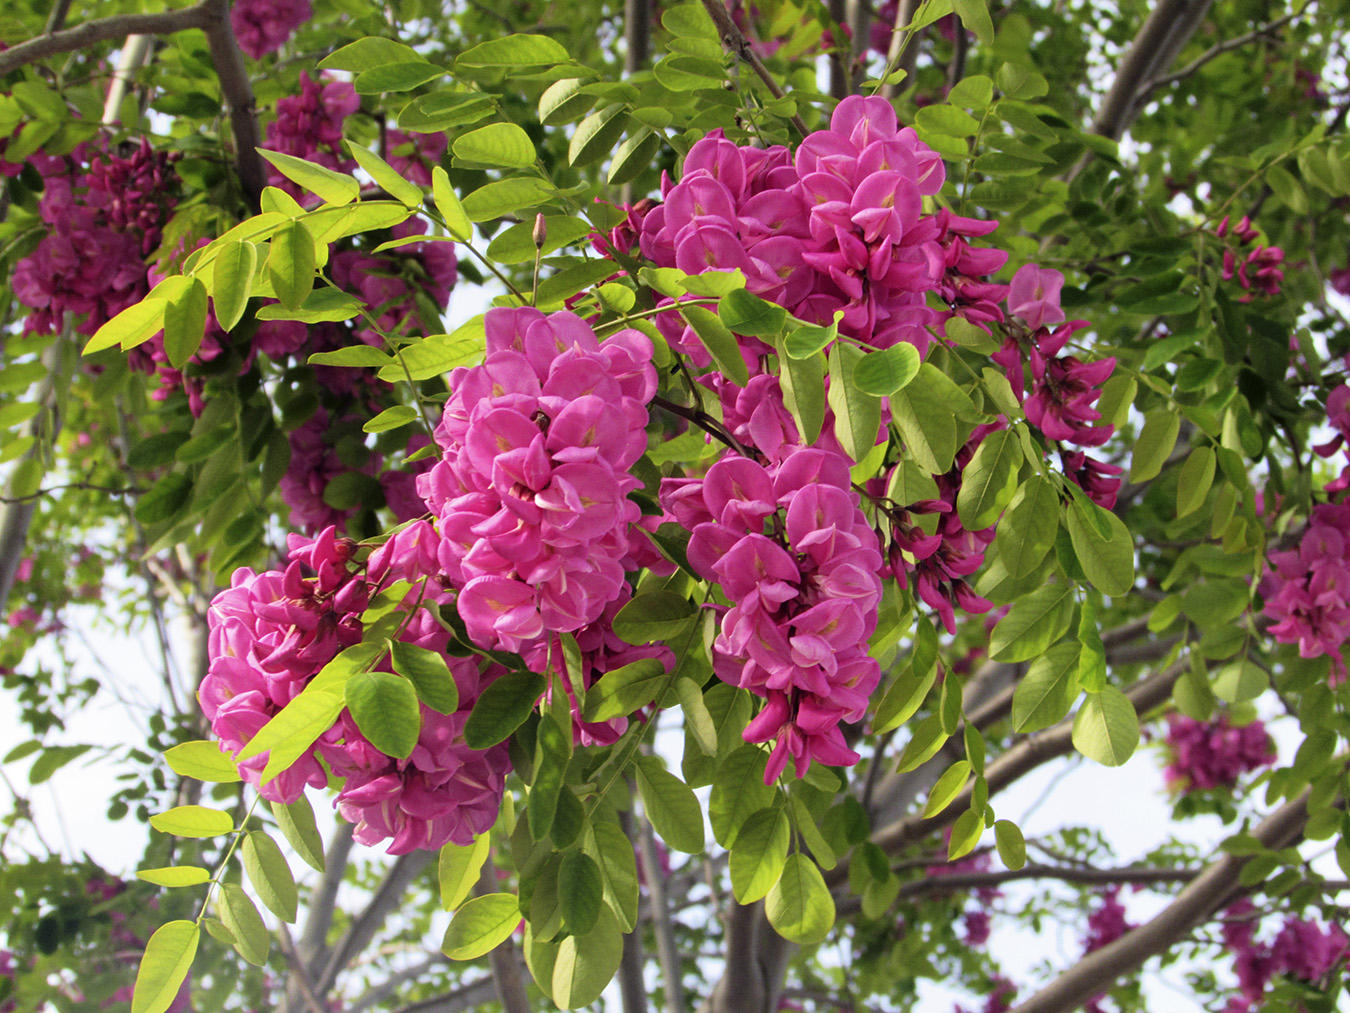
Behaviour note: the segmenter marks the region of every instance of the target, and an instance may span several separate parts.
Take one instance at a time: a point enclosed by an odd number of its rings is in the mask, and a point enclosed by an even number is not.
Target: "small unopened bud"
[[[542,249],[547,237],[547,227],[545,217],[543,213],[538,213],[534,225],[532,233],[532,238],[536,249]]]

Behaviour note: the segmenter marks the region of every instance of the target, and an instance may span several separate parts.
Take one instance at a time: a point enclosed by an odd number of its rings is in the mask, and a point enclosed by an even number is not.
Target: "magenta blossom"
[[[230,11],[231,24],[241,50],[256,61],[279,49],[299,26],[311,18],[313,13],[310,0],[235,0]]]
[[[1063,322],[1066,316],[1060,305],[1060,294],[1065,280],[1063,274],[1056,270],[1027,264],[1019,268],[1013,278],[1008,290],[1007,301],[1009,312],[1023,320],[1033,330]]]

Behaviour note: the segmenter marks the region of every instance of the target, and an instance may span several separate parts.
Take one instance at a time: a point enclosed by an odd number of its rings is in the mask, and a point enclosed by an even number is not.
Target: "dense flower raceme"
[[[1277,976],[1286,975],[1313,985],[1337,985],[1350,951],[1350,939],[1341,927],[1333,922],[1324,927],[1317,922],[1295,917],[1286,918],[1278,933],[1269,942],[1256,939],[1260,919],[1251,901],[1243,899],[1224,910],[1223,942],[1235,956],[1234,966],[1241,994],[1225,1006],[1225,1013],[1249,1013],[1262,1008],[1266,991]]]
[[[1113,886],[1103,892],[1100,903],[1089,913],[1084,948],[1085,953],[1090,954],[1114,942],[1135,927],[1127,921],[1125,908],[1119,899],[1120,886]],[[1083,1006],[1087,1013],[1103,1013],[1102,1000],[1105,995],[1098,995]]]
[[[83,143],[66,157],[36,155],[29,161],[43,177],[44,189],[38,208],[46,233],[33,253],[17,262],[12,285],[17,299],[32,310],[24,324],[29,332],[48,333],[58,331],[66,312],[76,316],[78,332],[91,335],[110,318],[142,298],[149,289],[145,257],[160,244],[163,227],[176,201],[179,183],[171,167],[174,155],[152,149],[145,139],[127,155]]]
[[[344,81],[316,80],[303,70],[300,76],[300,95],[283,97],[277,102],[276,119],[267,126],[265,148],[311,161],[337,171],[349,171],[355,164],[342,149],[344,119],[359,109],[360,101],[352,84]],[[273,168],[269,174],[269,182],[300,200],[304,196],[300,188]]]
[[[437,565],[459,592],[458,609],[470,636],[480,645],[516,651],[548,632],[575,632],[596,621],[624,591],[624,574],[644,566],[654,551],[639,526],[640,508],[627,496],[642,484],[629,473],[646,448],[647,405],[658,387],[650,340],[637,331],[623,330],[600,343],[591,328],[575,314],[521,309],[494,309],[486,315],[486,359],[481,366],[455,369],[450,378],[451,395],[435,434],[443,458],[418,480],[418,491],[435,515],[441,539]]]
[[[1163,774],[1169,790],[1183,792],[1234,786],[1241,775],[1272,763],[1276,757],[1273,745],[1262,721],[1257,720],[1241,726],[1234,726],[1226,714],[1213,721],[1198,721],[1185,715],[1169,715],[1165,746],[1171,759]]]
[[[716,132],[695,144],[686,157],[681,181],[662,180],[663,202],[640,217],[641,253],[656,264],[695,274],[710,268],[743,271],[750,292],[783,306],[800,319],[828,323],[841,312],[840,331],[882,349],[905,339],[924,351],[929,339],[925,326],[936,322],[938,316],[925,305],[924,293],[936,287],[948,267],[939,218],[922,213],[922,198],[938,193],[946,175],[941,159],[908,128],[900,129],[892,105],[879,98],[849,97],[837,106],[828,129],[810,134],[793,155],[784,148],[739,147]],[[691,338],[680,345],[698,361],[700,344]]]
[[[430,241],[409,245],[390,252],[375,254],[352,250],[333,253],[331,273],[336,287],[363,299],[379,327],[362,327],[357,336],[367,344],[384,347],[384,335],[401,336],[423,329],[418,325],[416,299],[424,297],[437,312],[445,308],[457,277],[457,260],[452,243]],[[391,231],[395,240],[425,234],[426,222],[414,218],[393,227]]]
[[[363,633],[362,614],[380,583],[399,578],[433,540],[426,522],[401,532],[384,552],[372,555],[364,574],[352,564],[353,543],[335,538],[330,527],[313,540],[291,535],[289,563],[284,571],[236,570],[230,588],[215,596],[208,614],[210,667],[198,694],[204,711],[224,749],[237,753],[341,651],[360,642]],[[464,844],[491,825],[498,811],[508,762],[504,745],[482,752],[464,746],[462,732],[469,712],[487,678],[471,660],[445,657],[460,694],[459,710],[449,716],[421,706],[421,732],[410,757],[398,761],[374,748],[345,711],[302,757],[265,785],[259,785],[267,754],[240,763],[241,774],[267,798],[287,802],[297,799],[307,786],[322,787],[328,782],[325,766],[344,782],[335,801],[342,816],[355,824],[354,839],[366,845],[389,839],[391,853],[437,848],[448,841]],[[414,612],[398,638],[417,646],[442,652],[449,636],[424,608]],[[427,599],[433,603],[447,596],[429,583]]]
[[[313,13],[310,0],[236,0],[230,11],[231,24],[241,50],[256,61],[282,47],[299,26],[311,18]]]
[[[749,742],[774,741],[765,780],[772,783],[791,759],[799,777],[812,759],[831,765],[855,764],[859,756],[845,743],[840,722],[861,720],[880,675],[878,664],[867,653],[867,639],[875,629],[881,593],[881,551],[850,487],[847,458],[819,449],[798,449],[770,468],[736,455],[714,463],[703,479],[666,479],[660,495],[667,512],[692,532],[687,558],[700,575],[719,584],[733,605],[722,614],[721,631],[714,643],[714,666],[718,676],[731,685],[749,689],[767,702],[742,735]]]
[[[1241,248],[1252,244],[1260,235],[1245,215],[1232,231],[1234,244],[1224,250],[1222,276],[1225,281],[1235,278],[1244,292],[1238,301],[1249,302],[1254,291],[1269,297],[1278,294],[1284,274],[1280,266],[1285,258],[1281,247],[1257,244],[1243,257]],[[1216,228],[1215,235],[1223,239],[1229,235],[1229,222],[1226,216]]]
[[[1280,643],[1298,644],[1300,657],[1311,659],[1324,655],[1330,658],[1333,684],[1338,684],[1346,678],[1346,666],[1341,652],[1350,635],[1350,502],[1320,504],[1314,508],[1297,548],[1270,554],[1271,570],[1260,585],[1265,601],[1264,614],[1275,621],[1268,631]]]
[[[321,406],[310,419],[289,434],[290,462],[278,486],[282,499],[291,509],[289,521],[292,527],[306,534],[313,534],[329,526],[343,528],[356,508],[335,508],[323,498],[327,486],[337,477],[353,471],[373,477],[379,471],[380,456],[369,451],[356,439],[334,441],[338,434],[327,411]],[[359,422],[353,415],[341,421],[352,424],[348,428],[357,429]]]

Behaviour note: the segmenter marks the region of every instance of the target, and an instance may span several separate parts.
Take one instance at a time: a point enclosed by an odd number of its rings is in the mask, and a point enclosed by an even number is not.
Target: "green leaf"
[[[1006,820],[997,820],[994,825],[996,846],[1001,859],[1007,868],[1013,871],[1021,869],[1026,864],[1026,848],[1022,832],[1016,824]]]
[[[785,405],[791,414],[806,445],[813,445],[819,437],[824,422],[826,399],[824,381],[826,370],[826,357],[818,353],[805,358],[796,358],[786,355],[780,355],[781,374],[780,379]]]
[[[169,921],[156,929],[146,946],[138,968],[130,1013],[164,1013],[174,1001],[187,975],[195,956],[200,938],[200,928],[195,922],[184,920]]]
[[[583,119],[576,129],[569,146],[568,163],[574,167],[580,167],[598,161],[612,153],[629,122],[629,116],[623,103],[612,103],[592,113]]]
[[[230,756],[214,741],[198,740],[179,744],[167,750],[164,755],[172,770],[179,775],[207,782],[232,783],[242,780],[237,768]]]
[[[1131,483],[1148,481],[1159,474],[1176,444],[1180,427],[1180,415],[1169,410],[1159,409],[1146,415],[1144,425],[1132,451],[1129,479]]]
[[[371,346],[362,344],[330,351],[311,354],[307,360],[308,364],[355,368],[373,368],[386,366],[396,361],[386,352]]]
[[[787,314],[784,309],[753,294],[744,289],[734,289],[719,302],[718,317],[727,328],[737,334],[769,338],[779,335],[786,325]]]
[[[411,681],[390,673],[357,671],[350,676],[346,684],[346,702],[356,726],[375,748],[397,759],[406,759],[417,745],[421,722],[417,693]]]
[[[371,95],[406,92],[446,74],[445,70],[430,63],[419,56],[416,60],[383,65],[357,74],[352,83],[355,91],[361,95]]]
[[[490,852],[490,837],[486,833],[476,836],[470,845],[448,843],[443,846],[439,854],[438,869],[438,880],[443,910],[451,911],[459,907],[477,882]]]
[[[1013,730],[1020,733],[1030,733],[1053,725],[1067,716],[1079,692],[1076,679],[1080,660],[1080,646],[1076,641],[1057,644],[1035,659],[1015,689],[1012,704]]]
[[[198,350],[204,337],[208,308],[208,295],[205,285],[198,278],[189,278],[187,288],[177,297],[168,301],[164,313],[164,350],[172,368],[181,369]],[[127,343],[123,342],[123,349],[130,347]]]
[[[481,318],[475,318],[458,328],[454,333],[430,335],[403,347],[399,352],[400,361],[380,368],[378,377],[391,383],[410,379],[415,382],[443,375],[461,365],[475,364],[481,360],[484,347],[484,332]]]
[[[776,885],[786,865],[790,840],[790,828],[787,816],[781,807],[759,809],[747,819],[736,838],[736,844],[729,856],[729,867],[734,896],[737,902],[744,905],[760,900]]]
[[[1072,736],[1073,746],[1083,755],[1107,766],[1119,766],[1129,759],[1139,742],[1139,728],[1137,716],[1131,703],[1120,690],[1108,684],[1101,692],[1088,695],[1074,720]]]
[[[918,725],[897,764],[897,772],[904,773],[915,769],[933,757],[950,736],[944,729],[941,714],[931,714]]]
[[[353,177],[334,171],[316,163],[279,152],[258,148],[257,152],[288,179],[319,197],[326,203],[336,206],[347,205],[359,198],[360,186]]]
[[[695,306],[681,306],[681,313],[707,348],[719,369],[732,381],[743,387],[748,383],[748,370],[734,334],[716,315],[706,308]]]
[[[570,58],[567,50],[559,43],[546,35],[514,34],[501,38],[493,39],[474,46],[456,58],[456,67],[495,67],[519,69],[531,69],[547,67],[568,62]]]
[[[304,795],[289,805],[272,800],[270,807],[280,829],[293,849],[310,867],[321,873],[325,870],[325,858],[323,841],[318,831],[312,808]]]
[[[273,839],[263,831],[255,831],[245,835],[242,845],[242,862],[250,882],[265,906],[286,923],[294,923],[297,915],[298,895],[294,879],[282,851]]]
[[[120,344],[129,347],[143,343],[163,328],[167,305],[163,300],[147,298],[124,309],[101,326],[85,345],[82,354],[88,355]]]
[[[591,826],[592,833],[585,843],[586,849],[597,862],[603,879],[606,903],[616,914],[624,931],[631,931],[637,924],[639,897],[639,881],[633,843],[615,823],[597,822]]]
[[[676,637],[687,630],[690,622],[699,611],[698,607],[681,595],[668,591],[657,591],[637,595],[619,610],[612,623],[613,633],[629,644],[639,646]]]
[[[1011,510],[1000,521],[995,545],[999,556],[1012,578],[1019,579],[1035,571],[1053,544],[1059,528],[1060,506],[1058,495],[1052,483],[1038,475],[1033,475],[1021,488],[1020,497],[1016,499]]]
[[[835,907],[833,899],[818,868],[809,858],[797,852],[788,857],[779,880],[769,892],[765,900],[765,914],[772,927],[784,938],[802,945],[811,945],[823,941],[835,923]]]
[[[883,734],[898,727],[910,718],[922,704],[936,679],[936,670],[930,666],[925,673],[916,672],[913,666],[905,668],[887,690],[876,710],[874,721],[873,734]]]
[[[349,140],[348,148],[360,167],[371,176],[375,183],[396,200],[400,201],[409,208],[420,208],[423,201],[423,193],[421,188],[405,179],[396,170],[377,154]]]
[[[494,123],[474,130],[455,139],[452,148],[457,165],[463,165],[470,168],[523,168],[533,164],[536,157],[535,147],[522,127],[512,123]]]
[[[972,771],[972,764],[967,760],[960,760],[953,763],[939,778],[930,791],[929,798],[922,815],[925,820],[938,815],[954,802],[964,789]]]
[[[492,98],[484,93],[442,88],[416,97],[401,109],[398,114],[399,127],[405,131],[424,133],[441,133],[451,128],[469,125],[492,116],[494,109]]]
[[[572,1009],[588,1006],[596,1001],[615,976],[622,958],[623,942],[617,919],[607,906],[601,906],[594,929],[582,936],[569,936],[560,943],[552,970],[550,985],[552,998],[561,1009]]]
[[[1201,446],[1194,449],[1183,464],[1179,472],[1176,498],[1178,518],[1186,516],[1202,506],[1213,483],[1216,465],[1216,454],[1210,446]]]
[[[990,639],[990,656],[993,660],[1009,662],[1025,661],[1042,654],[1067,631],[1073,613],[1073,588],[1066,584],[1054,584],[1040,588],[1016,602],[995,628]]]
[[[986,6],[986,0],[954,0],[953,7],[964,28],[974,33],[981,45],[993,45],[995,38],[994,27]]]
[[[701,853],[704,848],[704,834],[702,808],[692,790],[682,781],[666,770],[659,759],[649,756],[638,758],[634,768],[640,795],[648,818],[659,835],[672,849],[691,854]]]
[[[270,754],[261,781],[266,784],[278,774],[288,768],[307,752],[320,735],[331,727],[344,706],[344,697],[339,693],[314,690],[313,683],[270,720],[236,757],[241,761],[266,751]]]
[[[506,739],[527,719],[545,688],[544,676],[528,671],[514,671],[500,677],[485,688],[474,705],[464,729],[465,741],[473,749],[484,750]]]
[[[1269,686],[1269,678],[1266,671],[1250,661],[1244,659],[1232,663],[1221,669],[1212,682],[1213,695],[1231,704],[1239,704],[1258,698]]]
[[[508,938],[521,920],[518,896],[514,894],[499,892],[474,897],[459,907],[445,933],[441,949],[446,956],[453,960],[471,960],[485,955]]]
[[[172,808],[163,813],[150,816],[149,821],[152,827],[161,832],[187,838],[202,838],[215,836],[231,832],[234,828],[234,820],[229,814],[220,810],[196,805],[187,805]]]
[[[978,531],[993,525],[1017,491],[1019,474],[1023,457],[1019,440],[1013,432],[1005,429],[988,433],[963,471],[961,487],[957,499],[958,516],[967,531]]]
[[[959,816],[952,828],[948,845],[948,861],[955,861],[970,853],[978,844],[985,828],[984,815],[968,809]]]
[[[394,670],[412,683],[419,699],[429,707],[443,714],[455,713],[459,703],[458,688],[443,655],[438,652],[401,641],[394,641],[391,646]]]
[[[530,835],[534,841],[543,841],[549,836],[557,810],[559,795],[566,790],[564,782],[572,745],[571,716],[563,700],[563,724],[556,720],[553,713],[545,713],[539,722],[536,731],[536,747],[534,757],[534,778],[528,798],[527,807]]]
[[[709,803],[709,818],[715,839],[725,848],[732,849],[745,822],[751,814],[772,804],[775,794],[774,789],[764,783],[767,755],[759,748],[747,744],[738,746],[720,764],[714,778]]]
[[[888,397],[909,384],[917,374],[921,363],[917,349],[912,345],[903,342],[890,348],[866,353],[854,366],[854,379],[859,389],[865,393],[881,397]]]
[[[648,127],[643,126],[626,138],[614,153],[607,176],[607,183],[615,186],[627,183],[638,177],[643,171],[652,167],[663,140],[662,135]]]
[[[497,263],[510,265],[532,263],[537,249],[533,240],[534,220],[515,224],[495,236],[487,250],[487,256]],[[564,215],[550,215],[545,217],[546,235],[544,244],[538,251],[542,257],[585,238],[593,231],[592,225],[583,219]]]
[[[920,130],[956,137],[966,137],[975,134],[979,129],[979,121],[965,111],[949,105],[931,105],[920,108],[915,115],[915,124]]]
[[[1070,506],[1066,524],[1074,551],[1088,580],[1103,593],[1115,597],[1127,594],[1133,588],[1135,575],[1133,538],[1123,522],[1114,514],[1085,499],[1075,497]],[[1097,523],[1103,523],[1110,531],[1109,537],[1103,537]]]
[[[257,258],[256,247],[249,241],[239,241],[223,245],[215,257],[212,278],[212,296],[216,320],[224,331],[231,331],[242,317],[251,291]]]
[[[388,64],[413,61],[420,58],[419,54],[411,47],[390,39],[377,37],[367,37],[348,44],[330,54],[319,62],[318,68],[322,70],[333,69],[358,73]]]
[[[581,91],[585,81],[579,78],[567,78],[556,81],[547,88],[541,96],[539,102],[539,110],[540,122],[546,126],[559,126],[575,121],[590,111],[598,99],[594,94]]]
[[[901,433],[907,453],[923,468],[933,475],[943,474],[951,468],[957,448],[956,419],[951,407],[932,382],[931,366],[924,364],[915,380],[890,397],[892,416]]]
[[[595,681],[586,694],[583,715],[586,720],[592,722],[606,721],[630,714],[654,701],[669,678],[664,663],[658,659],[648,658],[632,662],[606,673]]]
[[[378,433],[398,429],[415,421],[420,417],[416,408],[406,405],[394,405],[380,413],[363,424],[362,431],[369,433]]]
[[[828,355],[830,378],[827,393],[827,400],[835,416],[835,434],[843,448],[854,461],[861,461],[876,445],[881,419],[881,404],[878,398],[861,390],[856,383],[855,371],[864,354],[858,347],[844,342],[836,342],[831,348]]]
[[[257,966],[265,965],[270,947],[270,938],[262,918],[253,902],[239,885],[232,883],[225,883],[220,886],[221,891],[217,904],[217,912],[222,922],[234,937],[234,947],[246,961]]]
[[[278,230],[271,241],[267,265],[267,271],[274,291],[284,306],[294,309],[299,307],[312,290],[316,265],[313,239],[302,221],[298,220]]]
[[[838,318],[829,325],[825,326],[809,324],[801,324],[790,330],[784,339],[783,348],[788,358],[795,359],[808,359],[825,350],[838,336]]]
[[[585,936],[595,927],[603,905],[603,882],[599,866],[591,856],[580,850],[570,850],[564,856],[559,870],[558,887],[564,925],[574,935]]]
[[[489,183],[464,198],[462,207],[470,222],[482,222],[513,214],[524,216],[525,210],[536,208],[554,195],[557,191],[551,182],[533,177],[517,177]],[[449,232],[457,238],[468,239],[467,235],[459,236],[452,227]],[[437,201],[440,207],[441,200],[439,195]]]
[[[212,876],[206,869],[195,866],[177,866],[137,870],[137,879],[167,888],[191,887],[209,882]]]

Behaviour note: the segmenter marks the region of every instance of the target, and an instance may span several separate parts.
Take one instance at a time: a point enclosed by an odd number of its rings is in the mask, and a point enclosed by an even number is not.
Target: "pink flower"
[[[312,17],[311,0],[236,0],[230,11],[231,24],[241,50],[256,61],[279,49],[299,26]]]
[[[1166,746],[1172,758],[1163,775],[1170,790],[1181,792],[1234,786],[1240,775],[1275,762],[1275,751],[1263,723],[1258,720],[1239,727],[1232,726],[1226,714],[1214,721],[1201,722],[1183,715],[1169,715]]]
[[[1023,320],[1029,328],[1035,330],[1064,321],[1066,316],[1060,306],[1060,294],[1065,280],[1063,274],[1057,270],[1025,264],[1016,272],[1009,287],[1007,301],[1009,312]]]

